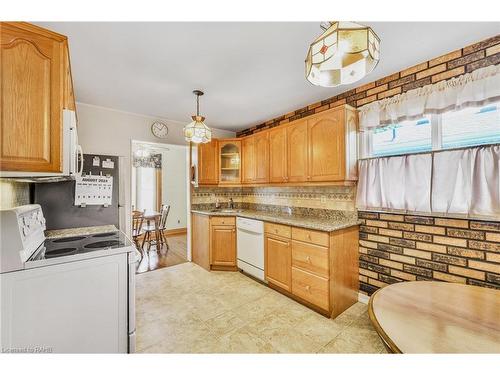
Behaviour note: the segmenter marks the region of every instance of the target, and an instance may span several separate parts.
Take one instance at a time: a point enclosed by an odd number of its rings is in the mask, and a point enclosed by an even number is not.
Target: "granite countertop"
[[[45,231],[45,235],[47,239],[54,238],[69,237],[82,235],[86,235],[109,232],[118,231],[118,229],[113,225],[104,225],[102,226],[97,226],[83,227],[73,228],[54,230],[49,230]]]
[[[275,213],[264,211],[242,209],[235,212],[215,212],[208,210],[191,210],[191,212],[204,215],[213,216],[233,216],[249,218],[269,222],[282,224],[309,229],[330,232],[354,226],[360,224],[361,222],[356,216],[343,214],[340,212],[333,217],[328,218],[324,217],[317,217],[297,215],[288,215],[280,213]]]

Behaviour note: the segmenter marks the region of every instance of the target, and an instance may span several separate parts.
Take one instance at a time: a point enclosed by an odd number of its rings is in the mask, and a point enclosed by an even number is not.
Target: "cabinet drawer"
[[[328,248],[323,247],[312,244],[296,241],[292,241],[292,266],[300,268],[311,272],[317,275],[328,278],[329,276]]]
[[[212,225],[235,225],[235,218],[234,216],[228,217],[215,217],[215,216],[210,219]]]
[[[279,224],[269,223],[265,222],[265,232],[283,237],[290,238],[291,236],[291,227],[289,226]]]
[[[292,239],[315,244],[326,247],[330,246],[329,245],[329,234],[326,232],[317,231],[299,228],[293,227],[292,230]]]
[[[329,310],[329,281],[326,279],[298,269],[292,266],[292,293],[297,296],[325,310]]]

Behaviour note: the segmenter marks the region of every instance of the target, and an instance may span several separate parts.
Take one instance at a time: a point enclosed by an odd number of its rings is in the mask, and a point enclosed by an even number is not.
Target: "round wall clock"
[[[168,128],[166,124],[162,122],[158,121],[155,121],[151,126],[151,130],[154,136],[158,137],[163,139],[167,137],[168,133]]]

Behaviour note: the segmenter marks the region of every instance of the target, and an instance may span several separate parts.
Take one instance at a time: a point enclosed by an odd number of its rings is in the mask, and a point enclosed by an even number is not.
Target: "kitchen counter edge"
[[[320,219],[302,216],[294,216],[286,217],[279,215],[268,213],[244,210],[240,212],[216,212],[201,210],[191,210],[191,213],[211,216],[242,217],[280,224],[327,232],[331,232],[359,225],[363,222],[358,219],[349,219],[351,218],[341,219],[330,218]]]

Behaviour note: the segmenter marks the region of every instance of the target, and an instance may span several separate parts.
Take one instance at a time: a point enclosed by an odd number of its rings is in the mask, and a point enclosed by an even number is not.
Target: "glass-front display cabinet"
[[[219,184],[237,184],[241,183],[241,140],[219,140]]]

